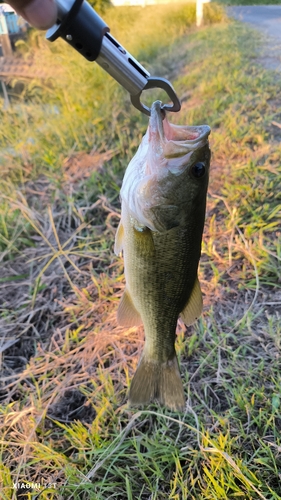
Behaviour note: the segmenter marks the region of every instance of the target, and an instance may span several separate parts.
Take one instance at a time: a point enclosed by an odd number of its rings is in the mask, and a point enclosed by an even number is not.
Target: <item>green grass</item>
[[[144,343],[142,329],[121,329],[116,323],[116,308],[124,286],[122,260],[113,256],[113,241],[120,214],[119,191],[124,170],[147,126],[147,119],[131,107],[128,96],[96,67],[83,61],[62,44],[47,45],[36,35],[33,42],[41,46],[34,54],[48,67],[53,61],[64,70],[51,85],[31,81],[21,100],[15,97],[9,110],[0,113],[2,177],[0,207],[0,329],[3,343],[0,454],[1,499],[16,498],[15,482],[41,483],[40,499],[219,500],[281,499],[280,465],[281,435],[280,401],[281,291],[281,266],[280,221],[281,206],[280,129],[271,123],[280,121],[281,92],[277,77],[256,64],[262,38],[240,24],[225,22],[217,4],[206,5],[210,25],[195,31],[194,5],[112,10],[107,12],[113,34],[151,71],[171,78],[183,102],[181,112],[170,119],[181,124],[208,123],[211,127],[212,168],[200,274],[205,309],[203,317],[187,331],[180,324],[177,346],[187,401],[186,412],[177,414],[154,405],[144,409],[127,407],[127,390]],[[38,491],[31,490],[28,498],[38,498]]]

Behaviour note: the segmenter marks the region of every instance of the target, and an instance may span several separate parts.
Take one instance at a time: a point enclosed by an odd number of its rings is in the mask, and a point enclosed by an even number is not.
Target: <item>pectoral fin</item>
[[[127,327],[139,326],[143,323],[140,314],[136,309],[133,303],[129,292],[125,289],[118,308],[117,313],[117,320],[119,325]]]
[[[151,230],[147,227],[146,227],[139,229],[135,226],[134,229],[134,239],[138,254],[140,256],[144,259],[153,257],[155,253],[155,247]]]
[[[117,255],[119,255],[123,248],[124,230],[124,228],[122,223],[120,220],[120,222],[117,229],[115,237],[114,253]]]
[[[202,295],[200,285],[197,276],[196,278],[192,292],[186,305],[180,315],[181,318],[187,327],[192,324],[200,317],[203,307]]]

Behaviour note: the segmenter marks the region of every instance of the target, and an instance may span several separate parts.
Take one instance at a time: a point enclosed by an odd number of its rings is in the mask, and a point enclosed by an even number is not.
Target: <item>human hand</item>
[[[6,0],[16,11],[20,15],[33,26],[39,29],[48,29],[55,24],[57,17],[57,7],[54,0]]]

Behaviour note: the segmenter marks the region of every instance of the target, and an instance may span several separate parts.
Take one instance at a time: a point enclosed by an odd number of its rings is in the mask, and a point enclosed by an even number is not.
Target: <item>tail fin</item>
[[[129,403],[136,405],[148,404],[148,403],[156,400],[161,404],[175,411],[180,410],[184,410],[185,402],[183,387],[180,375],[178,363],[176,355],[171,360],[161,363],[146,359],[145,355],[143,355],[132,381],[129,393]]]

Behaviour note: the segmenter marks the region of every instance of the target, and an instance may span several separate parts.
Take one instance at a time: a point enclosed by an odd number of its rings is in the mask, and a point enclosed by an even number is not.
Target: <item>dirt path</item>
[[[229,16],[246,23],[257,29],[259,32],[265,35],[265,44],[261,54],[260,61],[263,66],[270,69],[281,71],[281,6],[273,5],[264,5],[262,6],[240,6],[228,7],[227,11]]]

